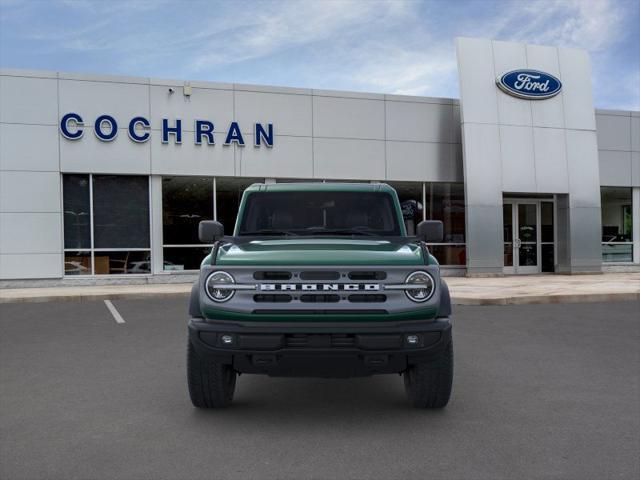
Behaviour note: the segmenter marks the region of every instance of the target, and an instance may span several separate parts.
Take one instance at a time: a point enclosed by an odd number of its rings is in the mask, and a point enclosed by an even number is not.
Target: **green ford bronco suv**
[[[449,290],[440,276],[438,262],[429,252],[425,242],[442,242],[442,222],[425,220],[417,225],[417,237],[408,237],[396,191],[387,184],[290,183],[286,184],[253,184],[243,194],[233,236],[223,236],[223,225],[214,221],[202,221],[199,226],[200,241],[215,245],[202,263],[199,279],[192,289],[189,308],[188,383],[192,403],[199,408],[225,407],[231,403],[238,374],[246,373],[282,376],[349,377],[388,373],[402,373],[408,398],[418,408],[442,408],[448,403],[452,386],[453,360]]]

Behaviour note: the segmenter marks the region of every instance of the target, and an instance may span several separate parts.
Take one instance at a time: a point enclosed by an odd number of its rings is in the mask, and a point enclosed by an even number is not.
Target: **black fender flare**
[[[199,279],[193,285],[191,290],[189,304],[189,314],[191,318],[204,318],[201,311],[200,307],[199,290]]]
[[[438,312],[438,317],[447,317],[451,316],[452,310],[451,305],[451,301],[449,289],[447,284],[441,277],[440,282],[441,288],[439,309]]]

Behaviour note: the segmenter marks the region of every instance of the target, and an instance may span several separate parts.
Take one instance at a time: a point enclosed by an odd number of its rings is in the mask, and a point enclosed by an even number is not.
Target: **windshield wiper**
[[[240,232],[240,236],[254,236],[267,235],[288,236],[297,236],[298,234],[291,231],[284,230],[266,229],[260,229],[260,230],[245,232],[246,231]]]

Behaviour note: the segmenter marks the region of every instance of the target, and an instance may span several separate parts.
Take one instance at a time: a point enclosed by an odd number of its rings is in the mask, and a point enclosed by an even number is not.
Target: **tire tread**
[[[420,362],[410,367],[404,374],[405,389],[408,397],[411,402],[415,407],[433,409],[445,407],[449,401],[451,393],[453,374],[453,346],[451,341],[439,356],[433,360]]]
[[[187,363],[187,373],[189,393],[192,402],[195,407],[202,408],[218,408],[230,406],[234,395],[237,373],[232,370],[231,366],[208,360],[203,359],[198,356],[193,345],[190,341],[188,344]]]

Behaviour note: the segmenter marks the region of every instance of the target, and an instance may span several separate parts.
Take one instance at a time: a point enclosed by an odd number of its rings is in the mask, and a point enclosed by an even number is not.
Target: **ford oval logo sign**
[[[550,98],[558,94],[562,88],[562,84],[559,79],[547,73],[535,70],[513,70],[503,74],[496,79],[497,86],[506,93],[519,98],[528,99],[545,99]]]

